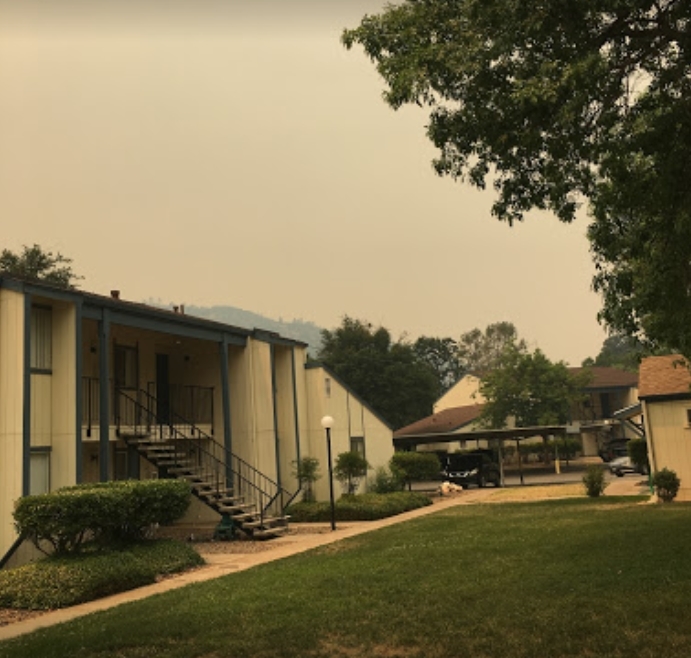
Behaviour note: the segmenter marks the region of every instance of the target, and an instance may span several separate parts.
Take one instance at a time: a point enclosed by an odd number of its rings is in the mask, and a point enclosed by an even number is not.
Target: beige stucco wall
[[[311,368],[305,371],[307,406],[307,415],[303,456],[311,456],[319,459],[322,476],[315,486],[315,494],[318,500],[328,500],[329,494],[327,448],[325,431],[321,425],[322,416],[328,415],[334,417],[334,425],[331,431],[332,457],[334,463],[338,454],[349,451],[351,437],[364,437],[366,458],[372,468],[360,484],[359,493],[367,490],[367,481],[372,479],[377,467],[387,466],[393,452],[393,432],[354,395],[341,385],[322,368]],[[342,494],[340,483],[334,481],[334,492],[337,498]],[[326,379],[329,379],[329,393],[327,394]]]
[[[283,487],[292,492],[298,488],[298,481],[293,475],[295,468],[294,462],[298,454],[295,418],[295,398],[293,382],[293,357],[292,348],[288,347],[276,346],[274,350],[274,354],[276,377],[276,401],[277,431],[279,452],[280,482]],[[299,357],[296,357],[295,363],[296,371],[300,363]]]
[[[467,374],[463,377],[450,389],[436,401],[433,408],[433,412],[437,413],[445,409],[476,404],[481,404],[485,402],[485,398],[479,392],[480,379],[474,375]]]
[[[691,500],[691,427],[688,423],[686,410],[691,408],[691,400],[678,400],[674,401],[656,402],[651,403],[643,402],[643,410],[648,441],[649,455],[652,473],[667,468],[675,471],[681,482],[677,500]]]
[[[55,302],[53,306],[53,356],[50,406],[51,412],[51,489],[76,484],[76,433],[77,429],[76,406],[77,383],[76,378],[76,312],[75,305]]]
[[[276,467],[276,450],[272,388],[271,355],[271,344],[255,340],[250,340],[246,348],[250,362],[250,379],[248,383],[251,388],[251,392],[253,403],[253,422],[254,428],[253,453],[249,462],[274,481],[278,480],[278,475]]]
[[[0,289],[0,536],[0,555],[4,555],[14,541],[16,536],[13,525],[12,513],[14,502],[22,495],[23,432],[24,312],[24,295],[5,289]]]

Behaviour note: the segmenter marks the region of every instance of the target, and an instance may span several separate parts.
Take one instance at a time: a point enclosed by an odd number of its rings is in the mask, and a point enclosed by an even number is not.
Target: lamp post
[[[331,429],[334,423],[334,419],[330,416],[326,415],[321,420],[321,426],[326,430],[327,452],[329,479],[330,500],[331,512],[331,528],[333,532],[336,528],[335,521],[335,506],[333,484],[332,457],[331,446]]]

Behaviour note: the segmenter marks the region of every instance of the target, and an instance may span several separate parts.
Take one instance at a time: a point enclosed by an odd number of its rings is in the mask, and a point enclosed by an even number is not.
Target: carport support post
[[[525,485],[524,480],[522,465],[522,461],[520,447],[520,442],[517,438],[516,441],[516,447],[518,459],[519,473],[521,485]]]
[[[500,474],[500,482],[501,488],[505,486],[504,474],[503,453],[503,439],[499,439],[498,444],[498,455]]]

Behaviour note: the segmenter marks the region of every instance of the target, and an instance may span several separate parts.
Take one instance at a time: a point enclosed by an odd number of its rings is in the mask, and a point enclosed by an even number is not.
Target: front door
[[[165,354],[156,354],[156,390],[157,410],[156,408],[157,422],[160,424],[170,424],[171,420],[170,407],[170,391],[169,368],[169,355]]]

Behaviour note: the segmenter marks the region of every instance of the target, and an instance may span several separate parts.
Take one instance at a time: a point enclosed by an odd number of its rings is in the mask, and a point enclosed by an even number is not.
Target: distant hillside
[[[287,322],[282,320],[275,320],[255,313],[231,306],[221,306],[205,307],[185,304],[185,312],[190,315],[249,329],[259,328],[279,333],[281,336],[294,339],[308,344],[310,354],[315,357],[321,345],[321,328],[312,322],[295,319]],[[159,300],[149,300],[144,303],[170,309],[172,305],[163,303]]]

